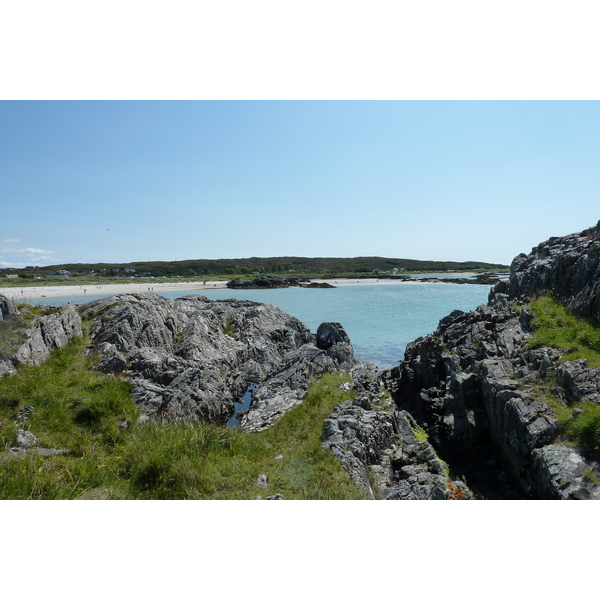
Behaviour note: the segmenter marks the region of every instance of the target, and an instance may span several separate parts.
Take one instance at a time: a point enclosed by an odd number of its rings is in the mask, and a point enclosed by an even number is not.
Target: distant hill
[[[480,270],[485,271],[493,271],[509,269],[507,265],[470,261],[465,262],[437,261],[375,257],[335,258],[281,257],[258,258],[259,257],[236,259],[202,259],[175,261],[156,261],[121,263],[88,263],[64,264],[40,267],[34,266],[21,269],[0,269],[0,275],[15,274],[34,276],[42,276],[55,275],[59,272],[68,272],[71,276],[88,275],[92,272],[98,276],[168,276],[199,277],[225,275],[250,275],[260,273],[276,274],[293,273],[312,275],[337,276],[348,274],[364,275],[374,273],[387,273],[395,269],[399,272],[410,271],[431,272]]]

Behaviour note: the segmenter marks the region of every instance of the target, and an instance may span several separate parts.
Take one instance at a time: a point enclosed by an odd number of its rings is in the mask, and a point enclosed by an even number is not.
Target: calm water
[[[436,329],[440,319],[456,309],[467,311],[487,302],[490,286],[441,283],[395,283],[380,285],[346,285],[333,289],[312,289],[290,288],[270,290],[250,290],[206,289],[163,292],[164,297],[174,298],[197,293],[212,299],[225,299],[229,298],[246,299],[276,305],[286,312],[298,318],[313,332],[325,321],[340,322],[348,333],[355,349],[356,357],[360,360],[373,363],[381,369],[391,368],[401,361],[407,343]],[[86,295],[69,297],[32,299],[28,301],[34,304],[61,305],[69,301],[80,304],[105,296]]]

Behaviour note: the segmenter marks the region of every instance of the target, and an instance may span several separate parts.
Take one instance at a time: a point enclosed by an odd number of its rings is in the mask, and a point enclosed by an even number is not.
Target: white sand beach
[[[132,283],[101,285],[75,286],[69,286],[11,287],[0,287],[0,294],[13,299],[21,299],[89,295],[126,293],[155,291],[153,292],[184,290],[219,289],[226,289],[226,281],[196,281],[192,282],[146,283]]]
[[[0,287],[0,294],[16,300],[25,300],[35,298],[92,295],[142,292],[153,291],[158,293],[162,291],[223,289],[227,287],[225,281],[193,281],[189,282],[136,283],[78,286],[74,285],[27,287]],[[361,279],[351,278],[341,279],[315,279],[310,281],[321,282],[325,281],[335,286],[360,285],[394,285],[420,282],[401,281],[397,279],[375,278]],[[427,274],[428,277],[443,277],[448,274],[437,273],[439,274]],[[465,273],[460,276],[469,276],[473,273]]]

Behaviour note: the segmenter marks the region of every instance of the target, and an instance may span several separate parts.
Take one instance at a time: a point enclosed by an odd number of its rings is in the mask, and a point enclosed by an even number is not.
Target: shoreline
[[[157,292],[166,291],[210,289],[226,289],[226,282],[222,281],[198,281],[194,282],[184,282],[143,284],[133,283],[79,286],[75,285],[32,287],[0,287],[0,294],[12,299],[12,300],[40,298],[48,297],[49,298],[73,296],[96,295],[143,292],[153,291]]]
[[[150,285],[146,283],[125,283],[101,285],[74,285],[27,287],[0,287],[0,294],[17,301],[32,299],[91,295],[109,295],[122,293],[174,291],[193,290],[198,291],[216,289],[228,289],[225,281],[194,281],[187,282],[154,283]],[[423,283],[423,281],[416,281],[380,278],[340,278],[338,279],[311,279],[310,282],[321,282],[325,281],[336,287],[352,285],[393,285],[398,284]],[[427,277],[444,277],[444,274],[428,274]],[[464,273],[465,278],[472,273]]]

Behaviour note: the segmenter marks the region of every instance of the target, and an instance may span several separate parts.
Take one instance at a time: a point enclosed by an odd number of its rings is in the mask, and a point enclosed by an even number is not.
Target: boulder
[[[31,448],[39,444],[39,439],[32,433],[23,429],[19,429],[16,434],[17,446],[24,449]]]

